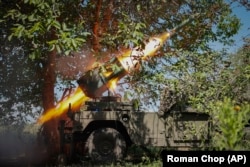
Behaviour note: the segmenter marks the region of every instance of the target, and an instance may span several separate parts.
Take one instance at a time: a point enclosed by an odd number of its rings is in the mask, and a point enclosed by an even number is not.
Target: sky
[[[236,41],[235,42],[234,46],[230,48],[230,51],[234,52],[238,51],[236,50],[241,47],[244,43],[242,37],[249,37],[250,39],[250,10],[247,11],[247,9],[241,5],[237,4],[239,3],[235,3],[231,5],[233,6],[232,7],[233,13],[234,14],[241,20],[241,24],[242,24],[237,35],[236,35],[232,38]]]

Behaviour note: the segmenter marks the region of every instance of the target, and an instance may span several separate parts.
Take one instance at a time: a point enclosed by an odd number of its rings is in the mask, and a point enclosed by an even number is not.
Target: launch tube
[[[114,57],[107,62],[100,66],[94,68],[86,72],[77,82],[82,90],[85,94],[87,96],[91,98],[95,98],[99,96],[104,92],[109,89],[111,83],[115,80],[117,81],[122,78],[127,74],[136,69],[139,62],[149,56],[153,56],[163,45],[166,41],[168,39],[172,36],[184,26],[194,19],[198,14],[194,14],[188,19],[184,21],[173,29],[171,31],[163,33],[157,36],[152,37],[148,39],[143,48],[137,47],[126,52],[118,57]]]
[[[99,96],[109,88],[112,80],[119,79],[123,77],[127,74],[126,70],[125,70],[120,62],[117,57],[114,57],[103,65],[99,67],[95,67],[95,68],[86,72],[77,82],[82,90],[85,94],[85,95],[89,97],[94,98]]]

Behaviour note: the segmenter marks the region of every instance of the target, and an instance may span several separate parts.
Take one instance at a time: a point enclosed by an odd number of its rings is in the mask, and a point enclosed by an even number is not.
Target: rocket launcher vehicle
[[[114,57],[107,62],[86,72],[83,76],[78,79],[77,82],[82,91],[84,92],[87,97],[94,98],[101,96],[104,92],[108,90],[113,82],[116,82],[122,78],[129,73],[137,69],[139,62],[149,56],[153,56],[162,46],[166,41],[168,39],[174,35],[184,26],[196,18],[197,14],[192,16],[173,29],[168,32],[165,32],[160,35],[149,38],[145,44],[143,48],[137,47],[125,52],[118,57]]]

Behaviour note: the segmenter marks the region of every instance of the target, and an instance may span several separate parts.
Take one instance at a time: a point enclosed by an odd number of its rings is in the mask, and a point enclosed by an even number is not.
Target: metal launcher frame
[[[113,79],[119,79],[123,77],[127,74],[126,70],[125,70],[120,62],[117,57],[115,57],[110,60],[111,61],[106,62],[103,66],[94,68],[94,69],[87,71],[77,82],[87,97],[94,98],[98,97],[104,92],[109,89],[110,83]]]

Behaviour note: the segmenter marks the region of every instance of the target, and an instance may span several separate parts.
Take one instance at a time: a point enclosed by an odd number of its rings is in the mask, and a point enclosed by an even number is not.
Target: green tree
[[[1,108],[1,114],[0,119],[1,125],[14,124],[20,124],[29,122],[33,122],[41,113],[41,100],[40,102],[41,94],[41,85],[40,83],[41,81],[35,70],[37,65],[26,58],[24,49],[20,43],[16,40],[10,43],[3,35],[0,40],[1,46],[0,57],[1,61],[0,74],[0,90],[1,102],[0,100]]]
[[[30,59],[39,64],[42,69],[41,77],[43,81],[42,99],[44,111],[45,112],[49,109],[54,107],[54,86],[56,77],[55,70],[55,60],[57,54],[65,55],[69,55],[70,51],[76,51],[85,41],[85,37],[89,34],[84,29],[84,21],[79,15],[79,10],[77,10],[75,1],[63,1],[63,2],[51,0],[52,1],[29,1],[25,0],[23,1],[13,1],[10,3],[6,1],[2,1],[1,3],[7,10],[3,18],[6,19],[1,24],[8,26],[10,30],[9,40],[16,36],[21,42],[22,40]],[[44,133],[49,134],[47,137],[51,142],[51,144],[57,140],[57,122],[54,120],[44,125]],[[70,9],[71,7],[71,12],[64,12]],[[57,144],[55,148],[59,148]]]
[[[27,50],[25,49],[23,41],[18,39],[14,39],[11,41],[8,40],[8,35],[10,32],[10,27],[12,26],[12,22],[6,22],[5,24],[1,23],[0,38],[0,94],[1,98],[0,102],[1,106],[1,114],[0,119],[1,125],[12,124],[22,124],[26,122],[34,121],[41,113],[41,79],[39,75],[39,64],[33,62],[29,59],[27,59]],[[8,11],[8,6],[4,2],[0,2],[0,15],[3,16]]]

